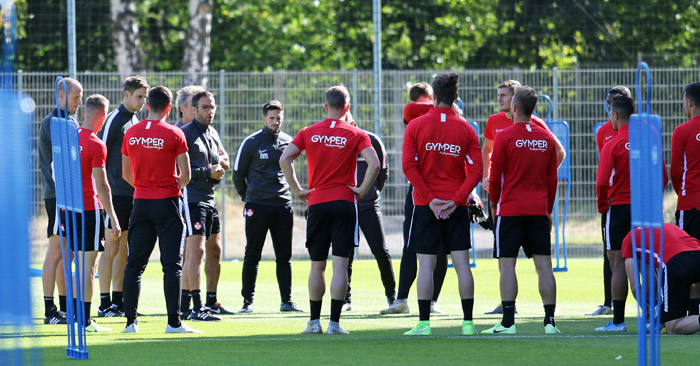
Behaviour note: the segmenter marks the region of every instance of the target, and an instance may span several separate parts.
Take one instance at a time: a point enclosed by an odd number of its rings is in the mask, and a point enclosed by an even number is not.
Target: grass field
[[[449,271],[439,303],[446,315],[433,316],[431,323],[434,336],[424,338],[406,337],[401,334],[414,326],[418,319],[414,285],[409,300],[411,315],[381,316],[378,311],[387,306],[374,261],[356,261],[353,273],[353,310],[342,315],[341,325],[352,334],[347,336],[301,335],[309,314],[282,314],[278,312],[279,298],[274,272],[274,261],[261,262],[255,302],[255,313],[228,316],[220,323],[187,322],[192,326],[203,331],[203,335],[168,335],[164,333],[166,322],[160,264],[152,261],[144,276],[139,312],[147,314],[139,318],[140,334],[121,334],[125,319],[100,319],[100,324],[113,328],[111,333],[88,334],[89,363],[101,365],[271,365],[359,364],[382,365],[448,364],[549,365],[629,365],[636,364],[637,336],[635,301],[630,297],[627,307],[627,334],[599,334],[593,329],[608,322],[612,317],[584,317],[584,313],[592,311],[602,300],[602,261],[591,259],[569,260],[569,272],[556,274],[558,289],[557,325],[563,334],[545,337],[542,324],[543,311],[537,289],[537,281],[531,261],[520,260],[518,268],[519,286],[516,321],[518,335],[460,337],[461,310],[454,271]],[[14,331],[2,330],[2,350],[14,344],[41,349],[41,364],[53,365],[78,364],[66,357],[66,327],[41,324],[40,283],[38,277],[32,281],[37,326],[30,330]],[[497,261],[481,259],[473,271],[475,278],[475,323],[479,332],[500,321],[500,316],[482,314],[499,304]],[[661,336],[662,363],[672,365],[693,365],[698,363],[697,336]],[[241,306],[240,285],[241,263],[228,262],[223,264],[218,300],[229,308],[237,310]],[[307,280],[309,261],[293,262],[293,298],[301,307],[308,310]],[[328,320],[330,298],[327,290],[321,318],[325,330]],[[100,302],[96,293],[94,303]]]

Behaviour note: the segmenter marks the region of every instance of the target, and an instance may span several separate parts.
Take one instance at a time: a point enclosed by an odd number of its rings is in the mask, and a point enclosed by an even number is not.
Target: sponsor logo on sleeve
[[[347,143],[347,138],[338,136],[314,135],[310,138],[313,143],[319,143],[323,144],[327,147],[340,148],[345,148]]]
[[[160,150],[164,148],[164,139],[160,138],[142,137],[131,137],[129,140],[129,144],[133,146],[133,145],[137,145],[147,149],[153,149]]]
[[[700,134],[697,134],[695,137],[697,141],[700,141]]]
[[[628,142],[624,145],[625,147],[629,152],[630,148],[630,143]]]
[[[519,139],[515,141],[515,146],[518,148],[525,148],[531,151],[546,151],[548,147],[548,143],[547,140],[527,139]]]
[[[425,146],[426,151],[435,151],[442,155],[450,156],[455,157],[460,157],[461,147],[458,145],[450,144],[446,143],[432,142],[427,142]]]

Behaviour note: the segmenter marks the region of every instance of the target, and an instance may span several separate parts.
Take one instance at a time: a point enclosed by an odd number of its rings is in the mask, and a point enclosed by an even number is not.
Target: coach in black
[[[246,237],[247,241],[242,272],[242,294],[244,303],[240,313],[249,313],[253,311],[253,300],[259,263],[263,246],[269,229],[276,258],[276,273],[281,299],[280,311],[302,311],[291,301],[291,265],[293,214],[290,191],[279,164],[279,157],[292,140],[290,136],[280,131],[284,118],[284,106],[278,101],[274,100],[263,104],[263,128],[244,139],[238,150],[234,164],[233,181],[238,194],[245,203],[244,212]]]

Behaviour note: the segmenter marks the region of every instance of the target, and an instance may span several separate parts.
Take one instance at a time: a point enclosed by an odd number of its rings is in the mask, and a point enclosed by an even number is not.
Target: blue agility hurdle
[[[660,230],[660,258],[663,258],[664,243],[663,222],[663,177],[664,173],[661,119],[659,115],[651,114],[651,100],[652,82],[648,65],[642,61],[637,69],[636,80],[636,91],[639,113],[631,115],[629,123],[629,131],[631,202],[631,228],[641,227],[641,254],[634,250],[635,274],[641,272],[641,281],[636,281],[635,286],[638,314],[638,365],[660,365],[660,346],[659,342],[660,324],[660,286],[662,280],[657,281],[653,255],[655,245],[653,231]],[[646,71],[647,85],[646,105],[643,110],[641,92],[640,75],[642,70]],[[637,247],[636,236],[632,234],[633,248]]]
[[[571,186],[570,149],[570,142],[569,127],[567,121],[551,121],[551,115],[553,108],[553,103],[549,96],[540,93],[537,97],[544,98],[549,104],[549,108],[546,121],[547,125],[560,142],[564,148],[566,155],[557,171],[558,180],[566,180],[566,188],[561,217],[561,229],[559,223],[559,209],[561,198],[558,191],[552,214],[555,243],[555,253],[556,265],[553,269],[554,272],[568,272],[568,267],[566,241],[566,235],[565,231]]]
[[[69,118],[67,101],[68,89],[64,79],[58,76],[55,83],[55,95],[59,116],[51,119],[51,131],[53,162],[56,190],[56,202],[57,210],[63,210],[65,216],[61,214],[57,215],[58,225],[65,232],[61,237],[61,247],[63,259],[67,301],[67,319],[68,337],[67,356],[76,359],[88,359],[85,328],[84,283],[84,251],[78,251],[78,235],[76,214],[81,214],[82,226],[85,227],[83,211],[83,200],[78,129],[78,124]],[[58,98],[60,86],[66,96],[66,102],[62,109]],[[83,229],[81,241],[85,243],[85,233]],[[76,254],[74,260],[70,260],[72,253]],[[75,286],[72,280],[75,276]],[[70,299],[75,298],[75,303]]]

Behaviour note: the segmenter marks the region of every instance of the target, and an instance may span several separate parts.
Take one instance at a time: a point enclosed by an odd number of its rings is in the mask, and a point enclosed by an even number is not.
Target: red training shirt
[[[129,157],[132,167],[135,190],[134,199],[159,199],[177,197],[181,197],[182,193],[179,189],[179,174],[176,168],[176,157],[188,151],[184,134],[182,130],[164,121],[144,120],[130,127],[125,134],[122,146],[122,154]]]
[[[79,136],[81,167],[81,176],[83,192],[83,206],[85,211],[91,211],[104,209],[98,197],[95,186],[95,181],[92,175],[92,168],[105,168],[106,163],[107,149],[103,141],[91,130],[83,128],[79,128]]]
[[[457,115],[452,108],[433,108],[426,115],[413,119],[406,129],[403,146],[402,165],[406,177],[414,187],[413,195],[414,205],[428,205],[431,200],[435,198],[446,200],[451,200],[457,205],[466,205],[468,196],[480,181],[483,173],[479,141],[474,129],[462,118]],[[465,165],[469,166],[465,172]]]
[[[486,126],[484,130],[484,136],[485,138],[493,141],[498,133],[507,128],[513,125],[514,123],[511,119],[507,117],[506,112],[500,112],[492,115],[488,118]],[[531,118],[531,122],[544,129],[549,131],[549,127],[547,125],[543,120],[536,116],[532,115]]]
[[[531,122],[529,123],[516,123],[498,133],[493,146],[493,153],[491,157],[489,195],[492,202],[497,203],[495,216],[543,216],[551,214],[556,194],[557,180],[557,162],[555,141],[551,133]]]
[[[403,121],[405,125],[408,125],[410,121],[418,117],[422,116],[426,114],[434,107],[433,102],[414,102],[406,105],[404,109],[404,114]]]
[[[615,136],[619,133],[614,129],[611,121],[608,121],[600,127],[597,132],[595,136],[599,157],[601,153],[604,145],[608,142]]]
[[[696,116],[675,128],[672,136],[671,153],[671,179],[673,187],[678,195],[678,200],[677,209],[680,210],[700,209],[700,116]]]
[[[357,154],[372,145],[368,136],[365,132],[345,121],[333,119],[327,119],[301,129],[292,142],[301,151],[306,151],[309,175],[309,184],[308,189],[315,189],[309,196],[309,205],[341,200],[356,202],[356,197],[354,193],[347,185],[356,186],[356,168]]]
[[[673,257],[680,253],[688,251],[700,251],[700,241],[686,233],[685,231],[674,225],[665,223],[663,227],[664,231],[664,245],[663,262],[665,266]],[[633,258],[632,247],[632,231],[624,239],[622,245],[622,254],[623,258]],[[660,230],[654,227],[654,242],[655,266],[659,268],[660,236]],[[640,255],[642,251],[642,244],[641,239],[642,229],[638,227],[634,229],[635,239],[635,251]],[[649,239],[649,229],[645,228],[645,238]],[[649,247],[648,242],[645,246]]]

